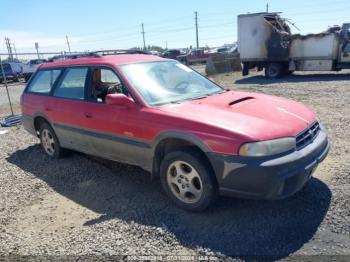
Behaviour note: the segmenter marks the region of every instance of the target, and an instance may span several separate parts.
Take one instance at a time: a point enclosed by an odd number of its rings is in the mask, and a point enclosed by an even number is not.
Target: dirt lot
[[[346,260],[350,258],[350,111],[350,70],[341,73],[327,74],[298,74],[276,81],[269,81],[255,74],[243,79],[239,73],[224,74],[214,77],[215,81],[227,88],[266,93],[286,97],[305,103],[316,112],[328,130],[332,146],[331,152],[302,191],[290,198],[282,201],[257,201],[223,198],[213,207],[202,213],[189,213],[176,208],[162,192],[159,181],[151,182],[148,174],[136,167],[106,161],[75,153],[64,159],[51,160],[42,153],[37,140],[28,134],[20,127],[1,129],[9,132],[0,136],[0,254],[49,256],[55,258],[86,255],[90,257],[115,256],[126,259],[125,255],[212,255],[217,258],[244,258],[257,255],[272,256],[277,259],[293,256],[297,259],[302,255],[349,255],[336,257],[337,260]],[[17,102],[21,87],[14,87],[11,94]],[[316,259],[328,261],[330,257],[308,257]],[[1,100],[3,104],[3,91],[0,86]],[[195,67],[202,71],[203,67]]]
[[[19,104],[20,100],[20,96],[23,91],[24,85],[24,83],[9,83],[8,86],[9,95],[13,106],[13,109],[15,113],[19,113],[20,112],[20,108]],[[5,116],[11,114],[11,112],[8,97],[5,86],[0,84],[0,117]]]

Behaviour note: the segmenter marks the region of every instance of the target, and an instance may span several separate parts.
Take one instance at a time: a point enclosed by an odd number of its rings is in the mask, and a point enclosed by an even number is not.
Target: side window
[[[123,87],[119,78],[116,73],[112,70],[107,68],[95,68],[92,70],[91,87],[87,93],[88,99],[94,101],[100,102],[104,102],[107,95],[117,93],[122,93],[126,94],[126,90]]]
[[[118,77],[112,70],[108,69],[101,69],[101,81],[102,83],[111,84],[120,84],[120,81]]]
[[[83,67],[78,67],[80,68],[68,68],[63,79],[59,85],[55,90],[54,92],[54,96],[66,98],[70,98],[83,100],[84,98],[85,88],[88,71],[87,67],[81,68]]]
[[[28,87],[28,92],[37,93],[49,93],[51,90],[53,85],[57,79],[60,74],[62,70],[54,69],[56,70],[43,70],[38,72],[33,79]]]

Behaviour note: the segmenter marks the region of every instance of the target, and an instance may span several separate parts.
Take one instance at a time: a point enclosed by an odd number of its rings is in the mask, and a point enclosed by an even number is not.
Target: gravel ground
[[[0,254],[9,255],[13,259],[28,255],[35,259],[40,256],[60,259],[82,257],[96,259],[108,256],[113,259],[132,259],[128,255],[148,255],[177,260],[188,257],[165,257],[179,255],[190,256],[207,255],[217,259],[252,258],[249,256],[265,256],[269,259],[284,259],[290,256],[297,260],[301,258],[327,261],[331,257],[303,257],[307,255],[338,255],[335,259],[345,261],[350,258],[350,153],[350,106],[349,72],[332,74],[299,74],[277,81],[269,81],[255,74],[243,79],[238,73],[217,75],[214,79],[224,87],[247,91],[260,92],[287,97],[307,104],[317,113],[329,132],[332,148],[330,154],[317,170],[304,189],[291,198],[280,201],[258,201],[223,198],[213,207],[202,213],[189,213],[175,207],[162,191],[159,181],[150,182],[150,176],[140,168],[107,161],[72,152],[67,158],[52,161],[42,153],[37,139],[29,135],[20,127],[3,129],[9,133],[0,135]]]

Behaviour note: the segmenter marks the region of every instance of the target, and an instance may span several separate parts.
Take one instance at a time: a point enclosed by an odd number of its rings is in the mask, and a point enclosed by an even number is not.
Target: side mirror
[[[117,93],[119,94],[108,94],[105,99],[106,103],[106,104],[111,105],[121,106],[129,108],[134,108],[136,105],[133,99],[123,94]]]

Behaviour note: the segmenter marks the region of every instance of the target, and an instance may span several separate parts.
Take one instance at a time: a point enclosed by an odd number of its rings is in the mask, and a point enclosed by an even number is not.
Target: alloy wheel
[[[194,168],[188,163],[184,161],[175,161],[169,165],[166,176],[167,183],[173,195],[181,201],[187,203],[194,203],[198,202],[202,195],[203,191],[203,186],[202,181],[198,173],[195,168]]]

